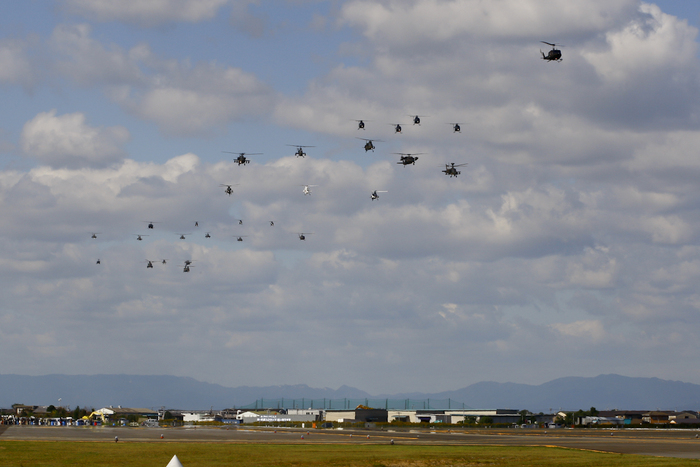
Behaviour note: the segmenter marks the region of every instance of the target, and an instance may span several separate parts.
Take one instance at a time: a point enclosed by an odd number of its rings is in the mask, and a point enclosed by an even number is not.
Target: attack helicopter
[[[299,240],[304,241],[306,240],[306,235],[310,235],[314,233],[300,233],[298,234]]]
[[[319,185],[299,185],[304,187],[303,190],[303,194],[306,195],[311,195],[312,192],[310,188],[318,186]]]
[[[142,234],[131,234],[137,237],[136,240],[141,241],[144,239],[142,237],[148,236],[150,235]]]
[[[250,159],[249,159],[244,156],[249,155],[261,155],[264,153],[251,153],[239,152],[221,151],[224,153],[236,154],[239,156],[233,160],[236,162],[240,167],[240,165],[244,165],[250,163]]]
[[[457,167],[460,167],[468,165],[468,163],[458,164],[456,166],[454,162],[450,164],[445,164],[445,168],[442,172],[451,177],[457,177],[462,172],[457,170]]]
[[[370,150],[374,151],[375,147],[373,143],[373,141],[379,142],[383,142],[382,140],[374,139],[376,140],[361,138],[358,137],[357,139],[360,139],[365,141],[366,142],[364,146],[364,148],[366,152]]]
[[[295,145],[291,145],[287,144],[287,146],[290,146],[298,148],[297,149],[296,154],[295,152],[296,157],[304,157],[307,155],[304,151],[303,148],[316,147],[314,146],[309,146]]]
[[[239,184],[234,184],[230,185],[226,184],[220,184],[219,187],[225,187],[227,188],[223,191],[230,196],[233,192],[232,186],[236,186]]]
[[[378,192],[379,193],[385,193],[389,191],[381,191],[375,190],[371,195],[371,199],[372,201],[379,198]]]
[[[415,154],[407,153],[393,153],[400,155],[400,161],[396,163],[398,164],[402,164],[404,167],[411,164],[415,165],[415,163],[419,158],[416,156],[424,154],[422,153],[413,153]]]
[[[543,41],[539,41],[546,44],[552,46],[552,48],[545,57],[545,53],[540,50],[543,60],[550,61],[548,62],[555,61],[560,62],[563,60],[561,50],[556,49],[556,44]]]
[[[421,121],[421,117],[425,118],[428,116],[416,115],[408,115],[412,117],[413,117],[413,125],[420,125]]]

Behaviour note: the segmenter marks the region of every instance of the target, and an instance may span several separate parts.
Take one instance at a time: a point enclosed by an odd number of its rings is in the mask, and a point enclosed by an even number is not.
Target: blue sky
[[[5,110],[0,118],[0,288],[6,304],[0,312],[0,372],[26,374],[170,373],[231,386],[305,383],[318,387],[355,386],[373,393],[450,390],[485,380],[539,383],[559,377],[613,373],[700,382],[695,365],[699,327],[700,223],[697,156],[700,94],[699,8],[694,2],[617,0],[556,1],[547,5],[535,0],[290,1],[172,0],[145,1],[59,0],[51,2],[8,2],[0,7],[0,93]],[[541,40],[564,44],[562,63],[543,62]],[[225,151],[264,153],[240,168]],[[417,164],[403,167],[396,153],[420,153]],[[451,163],[466,164],[456,179],[441,172]],[[296,158],[290,145],[309,145],[307,158]],[[377,139],[375,151],[364,152],[360,138]],[[317,185],[309,197],[301,193],[303,184]],[[185,260],[195,260],[189,275],[181,271]],[[229,198],[220,184],[238,184]],[[169,260],[147,270],[145,260]],[[368,128],[359,131],[355,119],[365,119]],[[410,123],[415,113],[424,116],[420,125]],[[462,133],[452,132],[453,122],[462,122]],[[372,202],[373,190],[387,190]],[[303,243],[296,235],[313,231]]]

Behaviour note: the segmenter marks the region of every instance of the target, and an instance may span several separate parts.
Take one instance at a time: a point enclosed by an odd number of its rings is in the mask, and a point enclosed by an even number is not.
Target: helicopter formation
[[[539,41],[553,48],[546,54],[540,50],[543,60],[550,62],[559,62],[563,60],[561,50],[556,47],[563,47],[562,45],[545,41]],[[396,164],[404,166],[415,165],[423,153],[398,153],[392,153],[400,156]],[[233,160],[239,167],[247,165],[251,162],[250,156],[264,155],[261,153],[257,153],[222,151],[224,153],[237,155]],[[452,162],[446,165],[442,173],[451,178],[457,178],[461,173],[460,168],[469,164]],[[366,152],[376,150],[375,142],[380,143],[384,140],[373,138],[356,138],[364,141],[363,147]],[[286,144],[297,149],[293,154],[298,158],[305,158],[307,154],[304,149],[316,147],[309,145]],[[413,126],[421,126],[422,119],[429,118],[429,115],[410,114]],[[233,187],[240,184],[223,184],[219,185],[229,197],[234,194]],[[387,123],[394,128],[394,134],[403,134],[405,123]],[[168,259],[152,260],[145,260],[147,269],[153,269],[155,263],[167,264]],[[461,126],[464,122],[445,122],[451,126],[453,133],[461,133]],[[354,119],[357,124],[357,130],[364,130],[368,127],[366,123],[372,120]],[[311,195],[311,188],[319,186],[312,184],[302,184],[302,194]],[[379,193],[388,193],[388,190],[374,190],[370,195],[371,202],[379,199]],[[190,272],[190,268],[194,267],[192,259],[184,260],[183,272]],[[297,236],[300,241],[305,241],[308,235],[312,236],[313,232],[298,232]],[[148,221],[144,221],[148,230],[154,230],[159,221]],[[139,241],[143,241],[149,234],[132,234]],[[237,242],[243,242],[248,235],[233,235]],[[187,240],[187,236],[191,236],[191,233],[177,233],[180,240]],[[91,232],[91,238],[96,240],[101,232]],[[211,232],[206,232],[203,238],[212,239]],[[243,224],[243,219],[236,219],[239,225]],[[275,226],[274,221],[270,220],[268,225]],[[97,258],[96,264],[101,265],[101,259]],[[199,227],[199,222],[195,221],[195,227]]]

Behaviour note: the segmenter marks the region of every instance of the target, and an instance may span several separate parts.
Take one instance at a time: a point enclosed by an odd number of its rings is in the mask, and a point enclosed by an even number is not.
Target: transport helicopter
[[[199,226],[198,221],[195,221],[195,227],[198,227]]]
[[[364,148],[366,152],[370,150],[375,151],[373,150],[377,147],[374,146],[373,141],[379,142],[383,142],[382,140],[374,139],[376,140],[361,138],[357,138],[363,140],[366,142],[364,146]]]
[[[546,44],[552,46],[552,48],[545,57],[545,53],[540,50],[542,55],[542,59],[549,62],[553,61],[560,62],[563,60],[561,50],[555,48],[557,44],[551,43],[544,41],[539,41]],[[561,47],[563,46],[559,45]]]
[[[306,195],[311,195],[312,191],[311,192],[311,187],[315,187],[319,185],[299,185],[304,187],[303,190],[303,194]]]
[[[270,221],[270,226],[274,226],[274,224],[275,226],[274,221]]]
[[[219,187],[225,187],[227,188],[223,191],[230,196],[233,192],[232,186],[236,186],[239,184],[234,184],[230,185],[226,184],[220,184]]]
[[[205,238],[211,238],[210,232],[207,232],[205,236]]]
[[[154,225],[155,223],[159,223],[161,222],[151,221],[142,221],[148,224],[147,227],[149,229],[154,229]]]
[[[445,168],[442,172],[451,177],[457,177],[462,172],[457,170],[457,167],[460,167],[468,165],[468,163],[458,164],[456,166],[454,162],[450,164],[445,164]]]
[[[452,125],[454,134],[455,133],[461,133],[461,128],[460,123],[456,123],[456,122],[454,123],[447,123],[451,125]]]
[[[306,240],[306,235],[310,235],[314,233],[300,233],[298,234],[299,240],[304,241]]]
[[[421,155],[424,153],[413,153],[415,154],[407,153],[393,153],[400,155],[400,161],[396,163],[398,164],[402,164],[404,167],[411,164],[415,165],[415,162],[419,159],[417,155]]]
[[[223,153],[236,154],[239,156],[233,160],[236,162],[240,167],[240,165],[244,165],[250,163],[250,159],[249,159],[244,156],[249,155],[261,155],[264,153],[252,153],[238,152],[222,151]]]
[[[92,233],[91,238],[93,239],[97,239],[97,235],[101,233],[99,232],[95,233]]]
[[[147,264],[146,268],[153,268],[153,264],[151,264],[155,261],[149,260],[145,260],[145,261]]]
[[[99,259],[97,259],[96,264],[99,264],[97,265],[101,264],[101,260]]]
[[[167,264],[168,259],[162,259],[161,262],[163,265]]]
[[[385,193],[389,191],[379,191],[375,190],[371,195],[371,199],[372,201],[379,198],[378,192],[379,193]]]
[[[186,240],[186,235],[192,235],[192,233],[180,233],[182,234],[177,234],[175,235],[180,235],[179,239],[182,240]]]
[[[142,234],[131,234],[137,237],[136,240],[141,241],[143,240],[142,236],[143,237],[149,236],[150,235]]]
[[[192,265],[193,260],[186,260],[185,259],[184,264],[183,272],[190,272],[190,267],[194,267],[194,265]]]
[[[358,119],[354,120],[358,123],[358,130],[364,130],[365,128],[365,124],[364,120],[360,119]]]
[[[303,148],[307,148],[311,147],[312,148],[316,146],[309,146],[295,145],[291,145],[287,144],[287,146],[296,147],[297,149],[296,154],[295,152],[296,157],[304,157],[307,155],[304,151]]]
[[[243,238],[248,236],[246,235],[241,235],[236,237],[238,242],[243,242]]]

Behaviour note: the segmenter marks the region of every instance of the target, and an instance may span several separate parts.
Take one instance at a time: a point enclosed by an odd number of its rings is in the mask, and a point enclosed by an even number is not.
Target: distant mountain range
[[[411,393],[371,395],[359,389],[343,386],[336,390],[328,388],[312,388],[305,385],[289,385],[258,387],[244,386],[233,388],[198,381],[190,377],[126,375],[61,375],[29,376],[0,374],[0,407],[8,408],[15,403],[31,405],[62,405],[100,408],[111,405],[125,407],[194,409],[220,409],[249,404],[261,399],[359,399],[414,399],[451,400],[454,404],[458,402],[472,408],[498,408],[525,409],[535,412],[587,409],[594,406],[599,410],[611,409],[640,410],[651,409],[674,410],[700,410],[700,385],[654,378],[638,378],[615,375],[602,375],[595,377],[564,377],[539,385],[510,383],[480,382],[458,390],[436,393]]]

